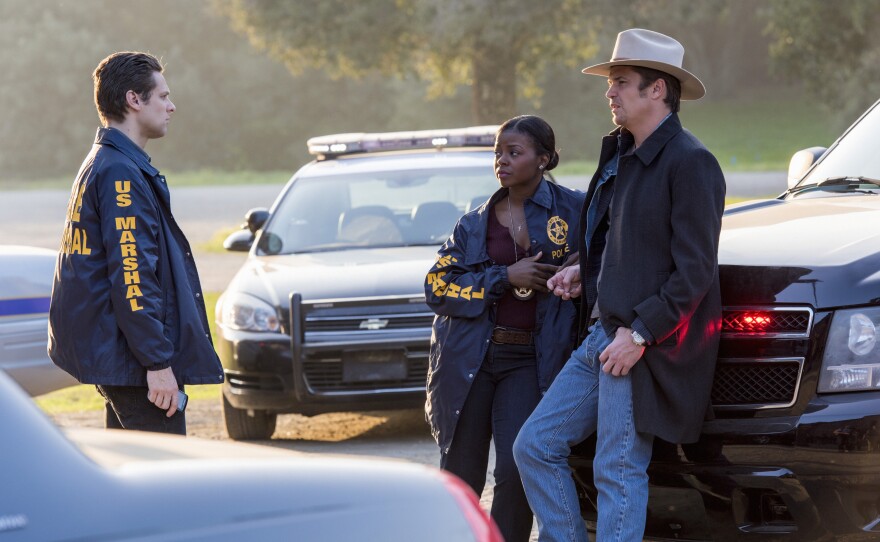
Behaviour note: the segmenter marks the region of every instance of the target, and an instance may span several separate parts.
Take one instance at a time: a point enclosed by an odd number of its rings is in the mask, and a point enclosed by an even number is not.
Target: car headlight
[[[877,342],[880,337],[880,306],[850,310],[837,311],[833,318],[825,349],[818,391],[825,392],[872,390],[880,389],[880,347]]]
[[[242,293],[233,293],[222,296],[222,307],[219,311],[219,324],[224,327],[239,330],[267,332],[280,332],[280,323],[276,311],[271,305],[253,296]]]

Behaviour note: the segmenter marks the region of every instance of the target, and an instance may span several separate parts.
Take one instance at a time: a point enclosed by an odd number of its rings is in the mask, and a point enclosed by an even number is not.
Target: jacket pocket
[[[666,348],[677,347],[680,341],[680,336],[682,332],[681,326],[671,334],[664,340],[659,342],[654,345],[656,347]]]

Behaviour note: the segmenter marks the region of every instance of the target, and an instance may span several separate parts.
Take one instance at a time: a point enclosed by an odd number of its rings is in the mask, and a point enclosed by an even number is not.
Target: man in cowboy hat
[[[698,99],[706,93],[701,81],[681,67],[685,49],[669,36],[642,29],[632,29],[619,33],[611,61],[586,68],[583,72],[608,78],[607,96],[616,130],[603,139],[598,169],[591,180],[581,221],[580,265],[564,268],[548,281],[548,288],[564,298],[581,296],[581,342],[520,432],[513,449],[531,507],[537,518],[541,540],[588,541],[567,459],[572,446],[597,433],[593,480],[598,491],[597,540],[640,541],[644,531],[648,492],[647,467],[650,461],[654,436],[672,443],[696,442],[707,411],[719,341],[721,313],[717,252],[726,185],[717,160],[693,135],[683,129],[677,115],[680,100]]]

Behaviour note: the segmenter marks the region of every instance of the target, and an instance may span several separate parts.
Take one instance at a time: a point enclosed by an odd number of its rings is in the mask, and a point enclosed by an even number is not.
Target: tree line
[[[130,0],[43,1],[5,0],[0,6],[0,62],[5,77],[0,92],[4,110],[0,124],[0,179],[73,174],[92,141],[98,121],[92,102],[90,73],[102,57],[117,50],[146,50],[162,57],[177,110],[168,137],[151,143],[148,150],[163,169],[291,170],[308,159],[304,141],[311,136],[337,132],[421,129],[498,123],[517,113],[537,113],[551,121],[570,158],[586,158],[597,137],[610,128],[600,80],[579,74],[582,66],[607,59],[617,31],[636,25],[674,35],[686,46],[685,66],[699,74],[709,89],[707,100],[722,100],[790,81],[836,109],[861,110],[878,95],[880,43],[870,37],[879,17],[871,0],[687,0],[443,0],[320,0],[252,0],[150,1],[149,6]],[[840,80],[851,82],[842,94]]]

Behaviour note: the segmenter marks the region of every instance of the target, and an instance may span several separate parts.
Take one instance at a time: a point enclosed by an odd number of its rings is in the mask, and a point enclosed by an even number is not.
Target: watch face
[[[631,336],[634,343],[638,346],[644,346],[646,341],[645,340],[637,331],[633,330],[631,333]]]

